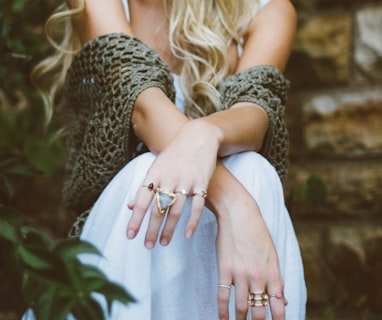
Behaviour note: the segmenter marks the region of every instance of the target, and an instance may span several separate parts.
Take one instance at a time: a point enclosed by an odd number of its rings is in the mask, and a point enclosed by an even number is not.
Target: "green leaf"
[[[79,270],[81,277],[86,278],[101,278],[106,279],[106,275],[99,269],[91,265],[88,265],[84,264],[82,265],[81,265]]]
[[[61,257],[63,259],[75,259],[77,258],[79,254],[92,254],[101,255],[101,252],[95,247],[91,243],[79,240],[69,239],[71,240],[66,240],[57,245],[54,249],[54,253]]]
[[[0,237],[1,237],[15,244],[19,244],[22,240],[22,236],[20,231],[21,221],[21,217],[19,213],[15,209],[8,207],[4,206],[0,206]]]
[[[85,300],[79,301],[80,303],[76,304],[73,308],[72,312],[76,320],[90,320],[88,319],[97,320],[103,320],[105,317],[102,309],[98,301],[93,298],[94,297],[89,297],[89,298]]]
[[[39,247],[48,251],[50,251],[52,247],[52,245],[45,235],[36,229],[32,227],[28,226],[22,226],[21,228],[21,232],[23,236],[24,240],[24,242],[28,244],[28,246]]]
[[[79,261],[72,261],[71,263],[67,263],[67,268],[69,275],[72,287],[76,290],[79,297],[89,294],[93,290],[102,286],[107,279],[103,272],[102,272],[97,268],[93,266],[89,265],[83,264]]]
[[[0,172],[3,174],[11,174],[29,176],[36,176],[41,175],[41,171],[38,170],[32,166],[28,163],[19,158],[10,155],[6,155],[2,154],[4,155],[0,155]]]
[[[10,181],[6,176],[0,176],[1,179],[0,184],[0,190],[3,190],[5,198],[7,198],[7,200],[9,200],[13,198],[15,194],[15,190],[14,187]]]
[[[42,269],[48,269],[52,268],[52,265],[48,262],[50,261],[52,256],[50,252],[42,249],[40,248],[31,247],[27,247],[23,245],[19,245],[21,246],[18,246],[17,250],[23,262],[28,266],[37,269],[37,270]]]
[[[116,300],[126,304],[132,302],[136,302],[135,298],[131,295],[121,286],[117,284],[112,282],[108,282],[99,290],[95,290],[98,292],[104,295],[110,305],[113,300]]]

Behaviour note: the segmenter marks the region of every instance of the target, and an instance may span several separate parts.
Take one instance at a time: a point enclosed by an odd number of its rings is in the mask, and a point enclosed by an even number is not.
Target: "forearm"
[[[268,117],[263,108],[253,103],[242,102],[234,104],[230,109],[214,113],[206,117],[199,119],[199,121],[207,122],[208,124],[216,127],[221,133],[221,138],[218,156],[222,157],[246,151],[258,151],[261,147],[268,128]]]
[[[136,133],[154,153],[161,153],[176,135],[182,127],[188,124],[191,131],[188,136],[197,139],[211,139],[211,151],[217,143],[221,150],[228,150],[244,151],[244,149],[250,149],[251,141],[247,136],[249,130],[253,135],[260,131],[249,127],[257,127],[248,117],[250,113],[252,117],[263,116],[263,121],[267,119],[263,114],[263,110],[253,105],[247,106],[238,106],[232,110],[222,111],[214,114],[215,116],[200,118],[196,120],[188,120],[165,96],[162,91],[156,88],[150,88],[142,93],[137,100],[133,117],[134,128]],[[208,186],[207,206],[218,216],[222,212],[228,212],[227,208],[232,202],[232,198],[237,198],[245,192],[244,188],[241,184],[225,167],[217,158],[216,167]],[[225,122],[230,123],[222,130],[218,129],[218,126]],[[224,139],[220,132],[227,132]],[[241,139],[240,145],[237,144],[237,139]],[[155,107],[156,113],[150,112]],[[261,120],[256,120],[261,126]],[[191,142],[189,139],[183,143]],[[155,100],[155,105],[151,102]]]
[[[176,134],[181,127],[189,121],[183,113],[179,111],[172,101],[158,88],[153,87],[145,90],[139,95],[135,103],[132,118],[132,125],[135,133],[153,153],[158,154],[169,144],[171,140]]]

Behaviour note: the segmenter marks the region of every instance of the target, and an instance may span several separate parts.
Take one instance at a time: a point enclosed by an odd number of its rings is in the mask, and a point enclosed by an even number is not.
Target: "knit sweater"
[[[136,98],[145,88],[158,87],[174,102],[175,92],[172,76],[167,65],[159,55],[136,38],[123,34],[109,34],[94,39],[85,45],[75,57],[68,71],[64,87],[64,107],[70,115],[69,127],[67,173],[63,189],[63,198],[66,206],[78,213],[88,210],[93,204],[105,187],[119,170],[132,159],[146,150],[132,130],[131,117]],[[278,170],[281,177],[286,174],[288,142],[283,117],[286,88],[285,82],[280,81],[271,86],[264,71],[261,76],[257,76],[257,94],[256,102],[267,111],[270,121],[269,131],[262,148],[264,154]],[[239,100],[232,99],[231,91],[237,97],[243,96],[245,101],[250,101],[246,97],[248,73],[240,73],[229,78],[222,92],[222,105],[226,108]],[[241,89],[234,85],[238,76],[237,83]],[[271,74],[276,72],[273,68]],[[249,86],[254,85],[250,81]]]

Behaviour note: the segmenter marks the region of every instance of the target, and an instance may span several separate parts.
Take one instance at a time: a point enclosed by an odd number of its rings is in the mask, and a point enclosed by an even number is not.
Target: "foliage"
[[[13,311],[15,306],[22,302],[24,310],[29,307],[39,319],[64,319],[70,312],[77,319],[104,319],[99,297],[103,297],[109,310],[113,301],[128,303],[133,301],[132,296],[122,287],[112,282],[97,268],[82,263],[78,256],[89,255],[94,258],[99,258],[99,253],[91,244],[77,240],[66,240],[56,244],[51,243],[42,232],[22,224],[22,215],[14,208],[9,206],[17,191],[17,186],[27,178],[36,179],[43,173],[53,178],[60,167],[64,148],[60,136],[62,124],[55,120],[47,130],[44,126],[44,118],[43,105],[30,80],[30,75],[33,68],[40,60],[49,54],[49,47],[43,33],[44,22],[57,4],[57,0],[14,0],[0,2],[0,33],[2,41],[0,43],[1,61],[0,70],[0,242],[1,250],[0,261],[1,293],[6,292],[13,299],[7,309]],[[41,190],[30,190],[33,198],[33,192],[41,192]]]
[[[40,174],[40,171],[39,171],[30,165],[24,160],[10,155],[0,154],[0,203],[8,203],[12,199],[15,194],[15,187],[12,182],[12,178],[16,176],[36,176]]]
[[[35,229],[21,224],[21,216],[14,208],[0,206],[0,238],[4,239],[12,245],[7,252],[6,261],[8,265],[6,271],[18,286],[14,286],[12,290],[18,290],[25,303],[33,310],[37,319],[66,319],[67,315],[71,314],[77,319],[105,319],[99,300],[95,298],[94,293],[104,296],[109,310],[113,301],[119,301],[123,303],[128,303],[134,301],[131,295],[122,287],[109,281],[105,275],[95,267],[81,263],[78,256],[82,254],[100,255],[97,249],[89,243],[78,240],[67,240],[53,246],[43,234]]]
[[[67,315],[71,314],[77,319],[104,319],[104,314],[99,300],[95,298],[95,294],[104,296],[109,312],[113,301],[125,303],[134,302],[133,297],[122,287],[108,280],[102,272],[93,266],[84,264],[79,260],[79,255],[100,255],[97,249],[89,243],[78,240],[66,240],[54,245],[39,231],[31,227],[23,225],[21,214],[13,208],[0,204],[0,245],[6,249],[2,254],[3,272],[2,277],[8,280],[6,286],[11,287],[13,294],[22,299],[23,306],[31,308],[38,319],[66,319]],[[6,199],[12,197],[15,193],[14,178],[18,176],[33,177],[41,173],[23,159],[6,155],[0,155],[0,199]]]
[[[30,75],[33,68],[42,58],[48,55],[50,48],[43,32],[43,26],[48,16],[53,10],[56,1],[46,0],[36,0],[32,1],[22,0],[0,1],[0,32],[2,40],[0,44],[1,59],[0,74],[0,153],[8,153],[19,156],[25,156],[29,162],[48,175],[53,175],[56,169],[61,165],[60,161],[63,157],[63,145],[61,139],[55,139],[62,125],[55,121],[47,131],[44,125],[44,112],[43,104],[31,82]]]
[[[3,62],[0,66],[0,85],[6,96],[14,104],[19,103],[20,94],[30,97],[33,90],[29,80],[25,75],[29,75],[32,68],[47,52],[47,44],[42,34],[41,27],[52,10],[52,7],[47,0],[36,0],[32,1],[24,0],[14,0],[10,1],[0,1],[0,32],[2,40],[0,46],[1,57]]]
[[[14,157],[23,158],[37,168],[46,175],[53,176],[61,165],[64,153],[64,144],[60,136],[61,129],[53,125],[47,131],[42,127],[43,119],[43,115],[37,116],[32,109],[28,109],[14,112],[13,110],[0,112],[0,154],[8,154]]]

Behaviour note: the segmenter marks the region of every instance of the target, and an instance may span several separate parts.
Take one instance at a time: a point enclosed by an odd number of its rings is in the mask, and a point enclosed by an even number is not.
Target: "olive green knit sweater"
[[[136,97],[148,87],[159,87],[173,102],[175,98],[175,91],[171,74],[167,65],[157,53],[135,38],[124,34],[109,34],[97,38],[87,43],[75,57],[68,71],[64,88],[64,106],[70,117],[68,143],[67,175],[63,189],[63,199],[67,207],[79,213],[87,210],[91,207],[107,184],[124,165],[144,150],[139,150],[140,144],[131,127],[131,117]],[[243,101],[254,102],[265,108],[270,120],[270,124],[262,152],[279,172],[281,178],[285,177],[287,165],[288,139],[283,116],[288,83],[275,68],[268,66],[255,67],[229,77],[221,91],[223,108],[228,108],[236,102]]]

